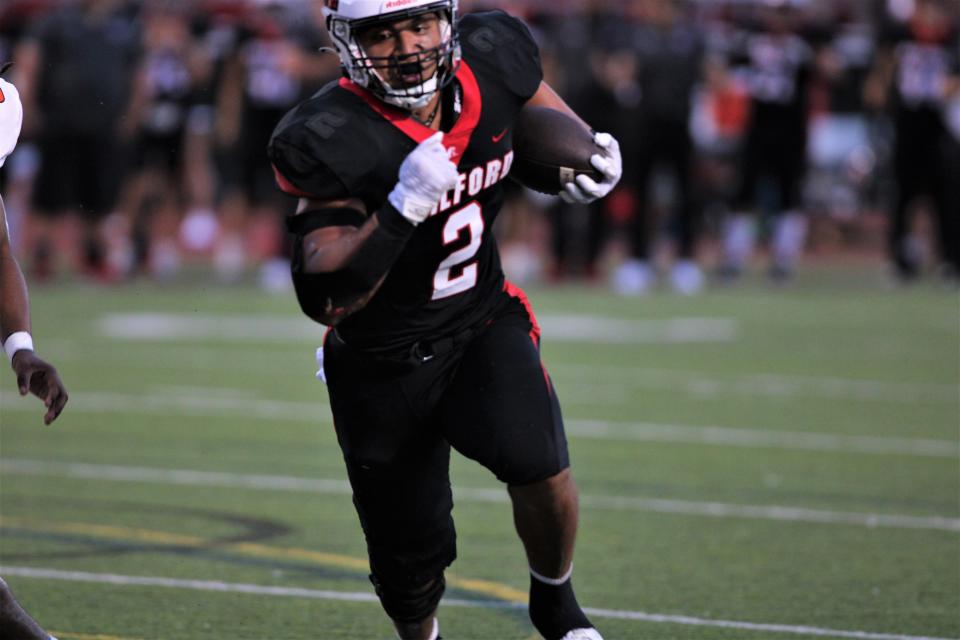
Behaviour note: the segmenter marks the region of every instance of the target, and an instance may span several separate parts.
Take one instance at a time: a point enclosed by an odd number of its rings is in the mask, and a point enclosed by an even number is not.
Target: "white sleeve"
[[[0,167],[2,167],[6,159],[14,150],[21,130],[23,111],[18,91],[12,84],[0,78]]]

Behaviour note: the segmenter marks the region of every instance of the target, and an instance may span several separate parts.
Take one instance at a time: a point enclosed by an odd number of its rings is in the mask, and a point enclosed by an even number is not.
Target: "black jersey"
[[[752,129],[774,134],[803,135],[806,129],[808,94],[812,57],[812,51],[802,38],[794,34],[781,35],[764,32],[754,32],[743,36],[734,54],[734,63],[740,67],[752,99]]]
[[[144,133],[154,136],[171,136],[180,133],[185,126],[193,88],[193,84],[186,53],[170,49],[158,49],[147,53],[142,63],[149,99],[140,127]]]
[[[448,89],[443,102],[459,113],[444,123],[444,143],[461,174],[457,187],[444,195],[431,216],[417,227],[383,284],[367,306],[338,325],[338,335],[349,344],[370,350],[390,351],[404,348],[424,338],[456,334],[487,319],[499,303],[505,283],[492,228],[503,201],[503,185],[513,161],[512,133],[515,116],[537,90],[542,80],[538,48],[524,24],[500,11],[464,16],[458,25],[463,57],[455,82]],[[413,119],[407,112],[393,108],[347,79],[332,83],[288,114],[278,125],[268,149],[281,189],[293,195],[324,200],[360,198],[370,213],[381,208],[397,182],[400,166],[409,153],[435,132]]]
[[[948,98],[946,90],[950,77],[960,74],[960,33],[949,27],[944,27],[942,32],[926,37],[911,27],[897,27],[885,34],[887,46],[893,48],[896,64],[893,84],[894,104],[900,116],[905,112],[929,110],[939,111],[945,108]]]

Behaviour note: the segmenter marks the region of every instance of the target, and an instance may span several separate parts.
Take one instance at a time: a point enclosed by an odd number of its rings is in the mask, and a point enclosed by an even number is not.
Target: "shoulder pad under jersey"
[[[502,11],[492,11],[465,15],[458,23],[464,57],[476,73],[494,78],[506,85],[509,90],[524,102],[532,98],[538,89],[543,79],[539,49],[528,28],[524,23]]]
[[[268,147],[268,155],[274,167],[278,184],[282,190],[291,195],[322,200],[335,200],[353,197],[367,200],[370,177],[376,170],[383,140],[376,133],[371,115],[359,98],[339,86],[338,82],[332,82],[312,97],[299,105],[286,115],[276,127]]]

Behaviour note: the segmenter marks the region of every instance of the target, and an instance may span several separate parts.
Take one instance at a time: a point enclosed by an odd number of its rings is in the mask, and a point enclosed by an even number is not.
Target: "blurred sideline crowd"
[[[734,282],[763,256],[763,267],[774,282],[786,283],[810,251],[849,254],[883,252],[897,281],[910,283],[928,272],[956,287],[960,266],[960,1],[937,0],[460,0],[461,11],[501,8],[526,20],[541,46],[545,77],[596,130],[614,133],[624,150],[625,179],[612,197],[586,208],[515,186],[498,226],[507,274],[520,281],[584,278],[610,286],[623,295],[640,295],[660,285],[693,295],[712,282]],[[16,63],[5,76],[19,87],[25,111],[21,143],[0,174],[14,245],[33,280],[43,280],[74,271],[107,283],[143,276],[164,280],[175,277],[185,265],[208,264],[228,283],[255,269],[264,288],[282,289],[290,286],[282,221],[297,204],[278,190],[264,151],[274,126],[289,109],[339,75],[339,58],[329,52],[319,0],[4,0],[0,5],[0,59]]]

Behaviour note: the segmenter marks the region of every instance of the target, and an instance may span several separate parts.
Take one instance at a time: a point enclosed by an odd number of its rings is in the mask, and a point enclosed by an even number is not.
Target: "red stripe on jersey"
[[[538,348],[540,341],[541,331],[536,319],[533,309],[524,291],[509,281],[505,281],[504,290],[508,295],[519,300],[527,312],[531,325],[530,338]]]
[[[444,145],[451,153],[451,160],[458,165],[466,150],[473,133],[480,120],[482,112],[482,96],[475,76],[466,61],[462,61],[456,76],[464,90],[463,109],[452,130],[444,136]],[[409,112],[387,104],[377,98],[367,90],[346,78],[342,78],[339,82],[340,86],[361,98],[374,110],[409,137],[418,143],[422,143],[437,132],[413,118]]]
[[[508,295],[518,300],[523,306],[526,311],[531,324],[530,337],[534,345],[539,351],[541,332],[535,314],[529,301],[524,291],[509,281],[505,281],[504,290]],[[548,391],[552,394],[553,392],[551,381],[545,367],[541,361],[541,366]]]
[[[449,134],[445,135],[444,142],[446,147],[454,150],[453,162],[458,165],[466,151],[472,136],[480,120],[482,112],[482,97],[476,77],[466,61],[462,61],[456,77],[460,82],[463,89],[463,109],[455,125]]]
[[[283,192],[293,196],[307,198],[311,198],[314,196],[299,189],[294,185],[274,166],[272,166],[276,183],[280,189]]]

